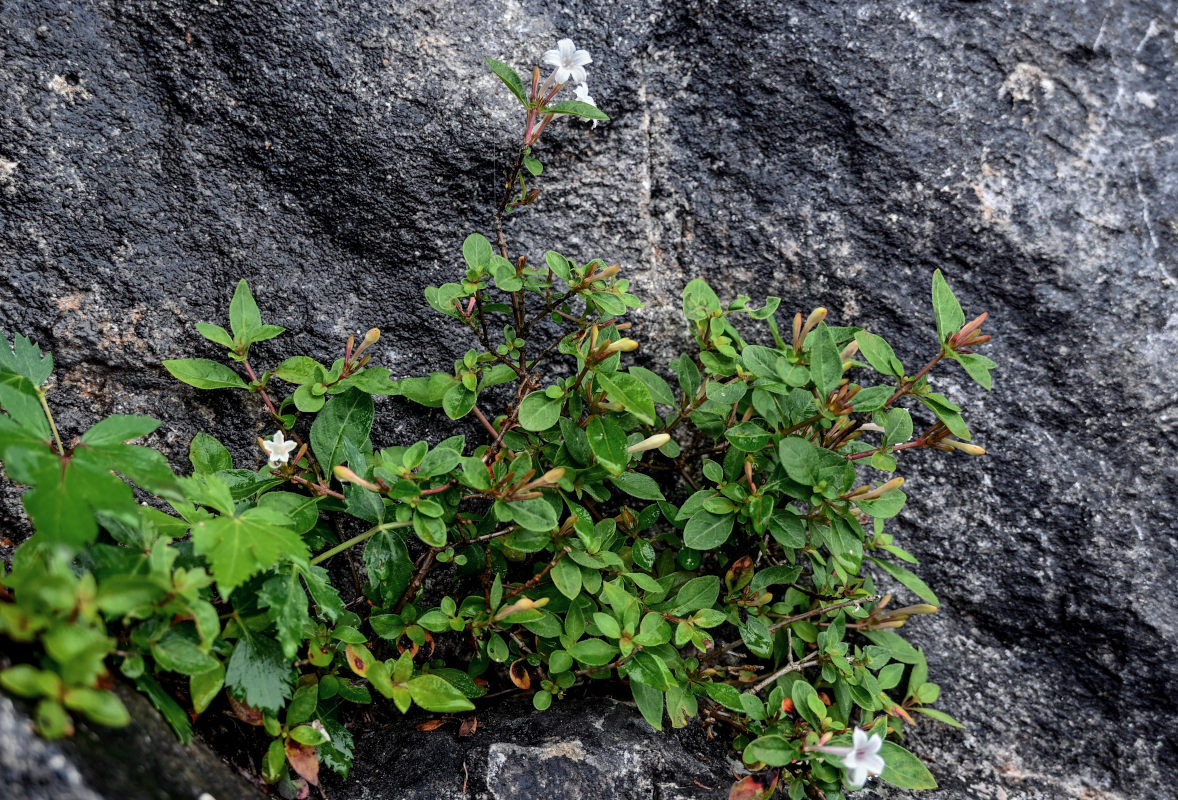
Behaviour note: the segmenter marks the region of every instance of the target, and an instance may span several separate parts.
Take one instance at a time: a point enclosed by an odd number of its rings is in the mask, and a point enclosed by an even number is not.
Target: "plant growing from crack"
[[[524,691],[543,710],[588,680],[613,681],[655,729],[701,721],[728,729],[750,772],[731,789],[731,798],[840,797],[873,775],[902,788],[934,787],[928,770],[896,741],[916,714],[957,725],[930,705],[939,698],[922,654],[895,632],[913,616],[936,612],[939,599],[904,563],[915,562],[883,528],[905,505],[897,454],[922,449],[980,455],[957,406],[930,388],[929,374],[952,360],[988,389],[993,362],[978,354],[985,314],[969,323],[939,271],[932,277],[937,346],[924,366],[911,375],[885,340],[859,328],[830,326],[821,308],[779,327],[777,297],[753,308],[745,295],[724,304],[702,279],[688,282],[681,299],[693,347],[671,363],[668,377],[629,362],[642,337],[623,317],[639,304],[619,266],[548,251],[539,265],[511,250],[504,227],[508,215],[540,197],[528,183],[543,171],[533,152],[547,126],[560,114],[607,122],[588,96],[585,53],[564,39],[527,83],[500,61],[487,63],[524,107],[523,137],[491,219],[496,244],[477,232],[465,238],[457,281],[426,289],[427,302],[478,342],[450,369],[398,380],[370,363],[380,331],[349,339],[331,366],[299,354],[257,374],[249,350],[285,331],[264,322],[246,282],[238,283],[229,308],[229,327],[198,324],[200,334],[225,348],[227,363],[198,358],[164,362],[175,378],[200,389],[250,393],[275,433],[259,441],[261,464],[237,465],[220,441],[201,433],[190,442],[190,474],[178,477],[159,452],[129,443],[160,425],[145,417],[111,416],[64,445],[45,398],[53,361],[21,335],[0,347],[0,456],[9,479],[28,486],[23,503],[37,532],[20,547],[0,585],[0,634],[18,644],[0,686],[36,701],[36,721],[46,736],[68,735],[74,712],[104,724],[125,724],[127,711],[110,689],[113,669],[135,683],[186,739],[194,719],[217,707],[264,732],[260,778],[291,796],[306,796],[322,765],[348,775],[357,709],[372,704],[445,716],[470,714],[479,698]],[[377,396],[398,396],[481,426],[482,442],[458,434],[435,443],[389,444],[372,440]],[[898,608],[875,581],[874,568],[921,601]],[[437,656],[437,637],[453,638],[458,661]],[[145,506],[115,471],[153,500]],[[916,435],[912,403],[927,426]],[[577,99],[557,101],[572,81]]]

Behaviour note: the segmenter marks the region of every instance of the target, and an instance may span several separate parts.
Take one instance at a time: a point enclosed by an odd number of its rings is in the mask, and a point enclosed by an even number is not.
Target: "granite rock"
[[[193,432],[209,428],[247,461],[262,418],[233,395],[185,391],[158,366],[162,358],[215,355],[191,324],[223,318],[233,282],[248,277],[266,316],[292,333],[257,350],[267,363],[297,352],[331,354],[348,333],[384,328],[379,358],[398,375],[419,374],[467,349],[422,301],[421,288],[454,276],[464,235],[489,229],[489,205],[521,124],[513,100],[480,63],[487,54],[524,68],[563,34],[591,50],[590,92],[614,119],[609,125],[560,124],[544,136],[542,200],[510,223],[512,251],[536,257],[552,246],[581,261],[598,256],[622,263],[649,306],[634,316],[649,365],[660,366],[685,343],[676,297],[688,278],[706,276],[723,296],[778,294],[789,311],[827,305],[833,321],[886,333],[911,369],[930,353],[929,274],[941,267],[969,311],[990,311],[991,355],[1003,366],[989,395],[952,370],[937,375],[936,388],[967,406],[986,460],[906,458],[912,498],[895,529],[944,603],[941,614],[912,628],[944,690],[941,706],[969,725],[965,732],[921,726],[911,739],[951,798],[1171,798],[1178,774],[1176,535],[1178,286],[1176,12],[1165,0],[966,0],[604,2],[307,0],[237,4],[175,0],[9,0],[0,11],[0,329],[28,332],[54,352],[60,369],[53,401],[68,436],[105,413],[148,413],[166,420],[155,440],[178,463]],[[386,399],[376,437],[387,444],[440,435],[445,418]],[[1,537],[18,542],[26,530],[15,489],[2,489]],[[364,772],[363,792],[412,793],[404,771]],[[584,764],[602,764],[610,742],[564,737],[587,748]],[[495,752],[541,747],[512,740]]]

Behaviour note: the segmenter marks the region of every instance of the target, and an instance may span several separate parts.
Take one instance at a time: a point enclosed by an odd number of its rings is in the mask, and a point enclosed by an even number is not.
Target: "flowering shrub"
[[[985,314],[969,323],[939,271],[932,279],[937,339],[925,365],[911,373],[885,340],[862,329],[827,325],[824,308],[777,325],[778,297],[754,307],[744,295],[723,303],[702,279],[683,288],[682,307],[693,345],[664,375],[630,362],[641,338],[624,314],[640,306],[619,266],[548,251],[539,265],[509,250],[504,217],[539,197],[526,183],[543,171],[531,150],[558,114],[606,122],[584,85],[589,54],[563,39],[543,60],[556,69],[543,81],[537,68],[527,84],[509,66],[487,62],[525,109],[524,136],[493,217],[496,244],[478,233],[466,237],[456,281],[427,289],[428,305],[468,332],[475,345],[450,369],[397,380],[371,361],[379,330],[349,341],[331,365],[300,354],[258,373],[250,349],[285,332],[264,321],[244,280],[229,304],[229,328],[200,323],[199,334],[225,348],[225,363],[199,358],[164,362],[173,376],[194,387],[250,395],[277,432],[259,442],[259,464],[236,464],[220,441],[201,433],[190,443],[188,475],[179,475],[153,450],[128,443],[160,425],[145,417],[112,416],[64,444],[45,399],[53,360],[20,335],[0,347],[0,455],[9,479],[28,486],[23,503],[37,532],[19,548],[0,586],[0,634],[27,646],[0,676],[0,686],[36,701],[37,725],[46,736],[69,735],[72,712],[112,726],[127,722],[127,710],[110,690],[112,667],[145,692],[183,739],[191,735],[190,719],[218,706],[269,735],[260,777],[302,797],[318,782],[321,763],[346,777],[351,765],[350,717],[379,694],[399,710],[461,715],[488,691],[518,690],[544,710],[583,680],[611,681],[655,728],[683,727],[694,718],[729,731],[750,773],[732,788],[732,798],[840,797],[872,776],[908,789],[936,786],[927,769],[896,741],[917,716],[958,724],[930,706],[939,697],[922,653],[895,632],[912,617],[937,611],[937,596],[906,565],[915,561],[884,529],[905,504],[897,456],[916,449],[980,455],[957,406],[930,388],[928,374],[952,360],[988,389],[993,362],[976,353]],[[457,420],[474,416],[486,439],[393,444],[372,441],[376,395],[399,395]],[[355,552],[363,562],[355,586],[324,566]],[[920,601],[903,607],[875,584],[881,574]],[[452,638],[452,660],[436,657],[437,638]],[[570,80],[580,83],[572,100],[555,101]],[[916,435],[912,401],[926,427]],[[130,483],[152,502],[139,504]]]

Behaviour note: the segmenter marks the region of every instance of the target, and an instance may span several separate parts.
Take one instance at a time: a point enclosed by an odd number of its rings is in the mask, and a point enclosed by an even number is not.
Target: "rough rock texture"
[[[537,712],[526,698],[500,703],[477,713],[478,727],[470,738],[459,738],[456,721],[436,731],[422,732],[401,726],[359,726],[355,732],[361,757],[347,783],[332,781],[327,790],[353,800],[459,800],[520,800],[524,798],[561,798],[565,800],[612,800],[616,798],[658,798],[665,800],[717,797],[732,783],[731,770],[735,763],[717,741],[707,742],[701,729],[693,728],[662,735],[652,730],[631,706],[600,698],[583,700],[580,704],[558,704],[546,712]]]
[[[146,698],[130,690],[120,691],[135,722],[127,728],[113,730],[79,721],[74,738],[57,742],[46,742],[35,736],[27,708],[16,704],[0,694],[0,767],[3,778],[0,794],[7,800],[217,800],[259,800],[263,796],[230,770],[201,743],[180,744],[165,721],[157,713]]]
[[[615,120],[594,130],[580,124],[556,125],[542,144],[544,198],[510,225],[514,251],[535,257],[553,245],[581,261],[598,255],[624,264],[650,306],[635,316],[653,364],[682,345],[676,295],[688,278],[703,274],[726,296],[780,294],[788,310],[828,305],[835,321],[885,332],[913,369],[929,352],[928,278],[942,267],[969,311],[989,310],[1001,374],[985,398],[952,369],[936,379],[937,388],[968,405],[987,460],[906,458],[914,498],[896,528],[945,604],[942,614],[915,630],[944,689],[942,706],[968,724],[966,732],[921,727],[912,740],[952,798],[1169,798],[1178,776],[1175,496],[1178,189],[1175,5],[1163,0],[968,2],[953,0],[654,2],[335,1],[196,3],[173,0],[9,0],[0,9],[0,328],[25,331],[53,349],[60,367],[55,401],[64,430],[76,433],[101,413],[146,412],[166,420],[158,443],[177,455],[197,428],[212,428],[247,457],[261,417],[230,397],[181,390],[158,365],[162,358],[212,354],[190,325],[223,317],[233,281],[250,278],[267,317],[293,334],[257,351],[268,363],[295,352],[331,354],[345,335],[377,324],[388,332],[379,357],[398,374],[418,373],[464,349],[421,300],[421,288],[454,275],[461,238],[489,226],[488,203],[521,124],[511,98],[479,64],[485,54],[525,67],[562,34],[592,50],[591,93]],[[404,441],[444,429],[440,419],[391,400],[383,404],[382,441]],[[396,798],[430,783],[392,761],[351,791]],[[5,488],[2,527],[18,542],[25,530],[14,490]],[[446,744],[488,761],[491,744],[477,739]],[[547,783],[528,797],[569,795]],[[621,787],[611,798],[661,796]],[[602,764],[609,743],[577,765]]]

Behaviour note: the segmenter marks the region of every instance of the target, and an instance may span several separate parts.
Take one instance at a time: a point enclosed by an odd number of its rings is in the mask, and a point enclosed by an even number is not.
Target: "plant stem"
[[[791,662],[753,686],[750,691],[755,694],[781,677],[792,672],[801,671],[806,667],[814,664],[819,656],[819,652],[815,651],[799,662]]]
[[[264,401],[267,408],[272,417],[277,421],[280,416],[275,406],[270,398],[264,388],[259,387],[258,392]],[[255,372],[247,359],[242,361],[243,366],[246,370],[248,375],[253,382],[259,382]]]
[[[548,573],[552,570],[556,563],[562,559],[571,549],[566,545],[543,569],[542,571],[514,590],[505,596],[502,600],[505,602],[517,596],[523,592],[539,584]]]
[[[45,392],[39,387],[36,388],[39,401],[49,423],[60,456],[65,454],[59,432],[47,403]]]
[[[415,574],[411,582],[396,605],[393,610],[393,614],[399,614],[400,612],[421,586],[425,578],[434,565],[436,556],[442,548],[431,547],[427,552],[425,556],[422,564]]]
[[[410,527],[412,522],[394,522],[378,525],[358,535],[353,537],[315,557],[310,561],[310,565],[316,565],[350,548],[367,540],[378,533],[392,529]]]

